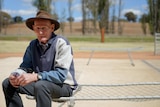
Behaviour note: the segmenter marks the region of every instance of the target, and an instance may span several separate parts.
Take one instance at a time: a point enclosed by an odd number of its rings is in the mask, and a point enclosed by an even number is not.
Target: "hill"
[[[8,26],[6,30],[4,29],[2,30],[2,34],[11,35],[16,35],[20,36],[27,35],[34,35],[33,31],[32,31],[25,26],[25,23],[20,23],[16,24],[12,24]],[[123,22],[122,24],[123,28],[122,26],[123,31],[123,35],[144,35],[142,30],[141,25],[140,23],[135,23]],[[81,22],[74,22],[72,25],[72,34],[73,34],[76,35],[81,35],[82,33],[82,27]],[[70,32],[70,28],[69,23],[65,23],[64,35],[69,35],[71,34]],[[89,24],[88,22],[87,27],[90,28],[87,32],[89,33],[87,34],[94,34],[93,30],[93,26],[90,22]],[[116,31],[115,35],[117,35],[118,27],[117,28],[118,24],[118,23],[113,24],[115,25],[115,33]],[[60,29],[56,31],[56,33],[61,34],[62,34],[61,30]],[[98,31],[99,33],[98,23],[97,24],[97,33]],[[149,34],[149,29],[148,31],[147,29],[147,34]],[[96,34],[100,35],[98,33]],[[148,25],[147,28],[148,29]]]

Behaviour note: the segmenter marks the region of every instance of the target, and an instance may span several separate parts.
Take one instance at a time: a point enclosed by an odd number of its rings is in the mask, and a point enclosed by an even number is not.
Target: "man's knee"
[[[7,87],[9,83],[9,79],[7,78],[5,79],[4,79],[2,83],[2,87],[6,87],[5,88]]]
[[[46,89],[45,82],[43,81],[37,81],[35,84],[35,91],[37,91],[40,90],[38,91]]]

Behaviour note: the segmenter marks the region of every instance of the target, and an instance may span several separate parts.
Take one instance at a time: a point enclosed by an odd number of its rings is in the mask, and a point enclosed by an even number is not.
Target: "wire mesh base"
[[[143,83],[135,83],[119,84],[101,85],[80,85],[80,91],[78,93],[71,97],[62,97],[59,99],[57,100],[68,100],[66,101],[75,100],[119,100],[136,101],[142,101],[151,100],[160,99],[160,82],[147,82]]]
[[[103,100],[119,100],[130,101],[134,101],[138,102],[141,101],[156,100],[160,100],[160,82],[144,82],[142,83],[135,83],[117,84],[103,84],[99,85],[95,84],[87,84],[79,85],[76,91],[75,91],[73,96],[69,97],[62,97],[57,99],[53,99],[53,101],[57,102],[61,102],[62,103],[58,106],[61,107],[67,102],[68,106],[68,107],[72,107],[75,105],[75,101],[83,101],[98,100],[96,101]],[[25,96],[29,99],[34,99],[34,96]]]

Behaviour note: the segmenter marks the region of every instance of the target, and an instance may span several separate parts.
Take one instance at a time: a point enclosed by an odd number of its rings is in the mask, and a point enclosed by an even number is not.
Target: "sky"
[[[12,16],[10,17],[20,16],[24,19],[22,20],[26,20],[27,18],[34,17],[37,11],[37,10],[32,4],[32,0],[3,0],[3,3],[2,10],[10,14]],[[121,16],[123,17],[125,12],[131,11],[139,17],[144,13],[147,13],[147,0],[121,0],[123,1],[122,12]],[[54,6],[54,4],[52,4],[52,9],[55,10],[59,17],[63,17],[65,13],[66,18],[68,18],[69,17],[68,12],[68,0],[53,0],[57,2],[55,2],[55,7],[57,8],[53,8]],[[74,17],[75,21],[81,21],[82,17],[81,4],[81,0],[73,0],[72,9],[72,16]],[[117,2],[115,2],[115,6],[118,7],[118,5],[117,1],[119,1],[120,0],[115,0]],[[116,14],[118,17],[118,9],[116,9]],[[111,0],[111,1],[115,1],[113,0]]]

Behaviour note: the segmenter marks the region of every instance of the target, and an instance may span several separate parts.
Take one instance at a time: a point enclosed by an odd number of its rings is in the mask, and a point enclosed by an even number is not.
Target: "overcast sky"
[[[2,6],[3,11],[7,12],[8,13],[13,17],[15,16],[19,16],[23,17],[24,20],[30,17],[34,17],[37,11],[35,7],[32,6],[32,0],[3,0],[3,8]],[[135,14],[140,17],[143,13],[147,13],[147,0],[122,0],[123,2],[122,11],[122,15],[120,16],[123,16],[125,12],[131,11]],[[68,12],[68,0],[53,0],[57,2],[55,2],[56,10],[55,10],[61,18],[64,13],[66,16],[67,19],[69,17]],[[81,4],[81,0],[73,0],[72,9],[72,13],[75,20],[76,21],[80,21],[82,19]],[[116,2],[120,0],[114,0],[116,5],[118,3]],[[118,15],[118,9],[116,9],[116,15]],[[52,9],[54,7],[53,3],[52,5]],[[115,6],[118,7],[118,5]]]

